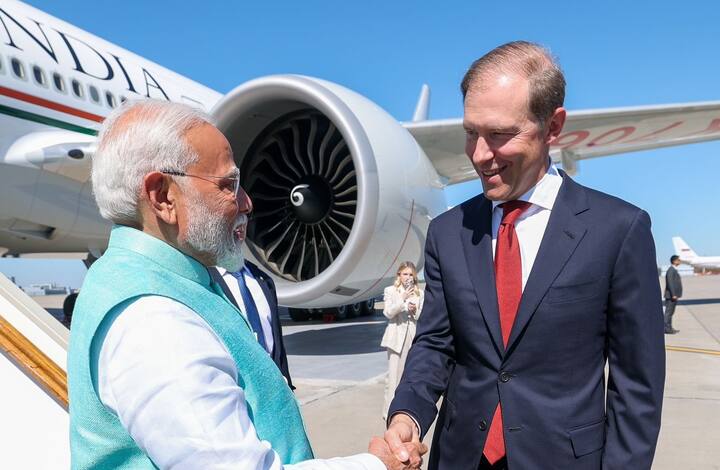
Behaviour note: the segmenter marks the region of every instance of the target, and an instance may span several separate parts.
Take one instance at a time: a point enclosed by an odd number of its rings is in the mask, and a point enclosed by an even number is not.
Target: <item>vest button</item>
[[[487,423],[485,419],[481,420],[478,426],[481,431],[485,431],[487,428]]]
[[[501,382],[506,383],[510,381],[511,377],[511,375],[507,372],[503,371],[502,373],[501,371],[499,378]]]

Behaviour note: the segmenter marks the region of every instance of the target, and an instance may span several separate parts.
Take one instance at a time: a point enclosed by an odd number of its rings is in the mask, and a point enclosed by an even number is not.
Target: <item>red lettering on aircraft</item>
[[[685,122],[683,121],[678,121],[674,123],[659,130],[655,131],[643,136],[628,140],[628,141],[624,143],[639,142],[647,140],[651,140],[648,138],[652,137],[679,126]]]
[[[611,130],[597,137],[590,142],[588,142],[587,146],[590,147],[601,144],[606,145],[618,142],[619,141],[632,134],[636,129],[634,126],[626,126]],[[618,136],[605,142],[599,142],[603,139],[619,132]]]
[[[619,143],[627,144],[646,141],[661,140],[657,137],[687,123],[684,121],[676,121],[657,130],[652,131],[646,134],[625,140],[638,130],[633,126],[625,126],[616,128],[608,131],[594,138],[584,145],[589,147]],[[550,145],[554,148],[561,148],[578,147],[590,137],[591,132],[588,130],[576,130],[560,135],[555,142]],[[720,118],[714,118],[707,126],[704,130],[687,134],[683,137],[694,137],[703,135],[720,133]]]
[[[562,148],[566,148],[578,144],[587,138],[590,134],[590,132],[586,130],[579,130],[575,131],[569,132],[558,137],[555,142],[551,144],[554,147]]]
[[[720,132],[720,118],[714,118],[705,130],[698,133],[699,134],[708,134],[718,132]]]

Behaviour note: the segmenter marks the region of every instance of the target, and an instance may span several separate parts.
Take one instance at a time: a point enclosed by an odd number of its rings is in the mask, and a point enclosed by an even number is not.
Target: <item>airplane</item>
[[[338,84],[305,75],[272,75],[246,82],[224,95],[17,0],[3,0],[0,6],[0,245],[7,256],[50,253],[89,253],[88,262],[103,254],[111,225],[99,216],[88,179],[97,131],[104,117],[123,101],[148,98],[170,100],[196,106],[211,114],[230,142],[247,191],[253,196],[256,213],[248,232],[245,256],[263,266],[275,278],[280,304],[297,307],[354,306],[380,293],[393,277],[398,260],[410,260],[421,266],[425,233],[431,219],[447,209],[443,188],[477,177],[464,151],[465,138],[461,119],[429,120],[429,88],[423,87],[411,122],[399,122],[370,100]],[[67,398],[65,381],[68,330],[0,274],[0,378],[5,396],[0,403],[0,413],[8,425],[0,427],[3,468],[65,468],[69,466]],[[572,174],[583,159],[720,138],[720,101],[569,112],[566,128],[552,148],[551,158]]]
[[[447,209],[443,188],[478,177],[464,151],[465,137],[461,119],[428,120],[429,88],[423,87],[412,121],[399,122],[371,100],[338,84],[305,75],[271,75],[248,81],[224,95],[17,0],[4,0],[0,6],[0,188],[0,245],[8,257],[31,253],[90,253],[90,260],[103,254],[111,225],[99,216],[88,179],[97,131],[104,117],[122,101],[149,98],[177,101],[207,110],[227,137],[241,171],[242,185],[254,199],[255,213],[247,232],[246,257],[264,267],[275,279],[280,305],[311,308],[357,305],[378,295],[391,280],[399,260],[411,260],[421,267],[424,238],[430,220]],[[565,130],[553,145],[550,157],[572,175],[581,160],[619,153],[712,140],[720,138],[720,101],[569,112]]]
[[[699,256],[680,236],[672,237],[673,246],[675,250],[675,254],[679,256],[682,263],[690,265],[694,268],[705,270],[716,270],[720,269],[720,256]]]

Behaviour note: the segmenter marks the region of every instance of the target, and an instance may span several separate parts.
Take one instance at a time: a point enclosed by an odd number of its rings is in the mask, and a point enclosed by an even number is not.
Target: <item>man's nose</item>
[[[494,153],[491,148],[483,137],[478,137],[474,143],[474,147],[470,156],[472,160],[475,164],[481,164],[486,162],[490,160],[494,157]]]
[[[247,193],[245,192],[244,188],[240,187],[237,199],[238,207],[239,212],[246,214],[252,213],[253,209],[253,204],[251,199]]]

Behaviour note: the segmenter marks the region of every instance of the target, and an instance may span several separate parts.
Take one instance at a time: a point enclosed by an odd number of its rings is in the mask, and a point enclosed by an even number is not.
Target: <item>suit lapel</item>
[[[254,264],[246,260],[246,265],[259,285],[267,302],[270,309],[271,317],[271,325],[274,344],[272,354],[274,359],[278,349],[276,345],[279,344],[279,314],[277,310],[277,304],[272,302],[273,296],[269,285],[269,281],[261,270]]]
[[[470,210],[464,214],[463,228],[461,236],[470,279],[473,285],[480,309],[497,351],[501,357],[504,350],[499,319],[499,314],[496,289],[492,248],[492,203],[488,200],[481,196],[477,204],[472,205]]]
[[[540,247],[524,290],[520,304],[508,343],[507,352],[509,353],[532,317],[545,294],[564,267],[572,255],[588,229],[576,218],[578,214],[588,209],[586,197],[584,190],[562,172],[563,182],[553,207]]]
[[[227,300],[239,310],[240,308],[236,300],[219,271],[214,267],[210,267],[208,271],[213,280],[220,286]]]

